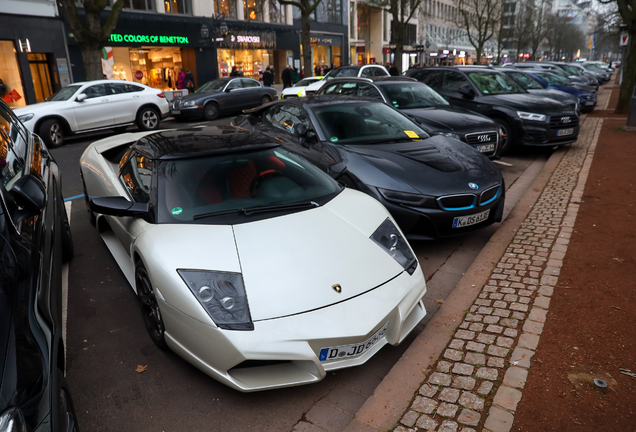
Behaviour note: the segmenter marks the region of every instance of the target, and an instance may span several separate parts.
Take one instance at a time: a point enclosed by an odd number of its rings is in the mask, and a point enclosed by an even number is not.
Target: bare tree
[[[310,19],[312,14],[320,3],[322,0],[279,0],[280,5],[291,5],[297,7],[301,13],[301,43],[303,54],[304,77],[309,77],[313,76],[313,72],[311,50],[310,35],[311,23]]]
[[[555,14],[548,16],[548,30],[545,37],[548,43],[550,53],[549,57],[558,61],[566,60],[572,62],[577,51],[585,48],[586,44],[586,37],[579,27],[573,24],[570,19],[563,15]]]
[[[623,75],[617,106],[615,113],[620,114],[626,114],[628,111],[636,80],[636,0],[599,0],[600,3],[607,4],[615,3],[617,7],[628,34],[628,45],[626,49],[622,67]]]
[[[111,34],[115,27],[120,14],[124,6],[124,0],[116,0],[112,6],[111,10],[105,24],[102,26],[100,21],[101,13],[105,10],[106,6],[110,6],[110,0],[81,0],[84,10],[84,20],[82,20],[77,7],[78,0],[59,0],[64,9],[68,22],[82,54],[83,62],[87,80],[92,80],[101,79],[103,76],[101,61],[101,50],[107,43]]]
[[[530,58],[536,61],[536,55],[539,47],[545,39],[550,29],[551,2],[544,0],[528,0],[531,4],[532,15],[533,19],[529,22],[528,29],[528,43],[531,51]]]
[[[517,8],[515,16],[514,26],[512,26],[511,35],[517,50],[517,54],[521,53],[529,46],[530,40],[530,31],[533,24],[534,4],[533,0],[519,0],[516,5]]]
[[[503,0],[456,0],[456,5],[459,13],[458,24],[465,32],[471,45],[475,48],[476,54],[476,62],[480,63],[485,44],[494,36],[500,25],[501,11],[503,4]]]

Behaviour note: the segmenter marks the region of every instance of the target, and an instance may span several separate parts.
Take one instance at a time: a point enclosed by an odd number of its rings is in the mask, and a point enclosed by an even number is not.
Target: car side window
[[[136,202],[146,203],[150,201],[150,192],[152,181],[152,173],[153,161],[145,156],[135,152],[123,165],[119,177],[124,187]]]
[[[135,85],[120,83],[110,83],[109,86],[111,90],[111,93],[115,94],[119,94],[136,92],[143,91],[143,88]]]
[[[458,72],[452,71],[446,71],[444,74],[442,89],[443,91],[458,92],[459,88],[464,85],[469,84],[468,79]]]
[[[260,87],[260,83],[254,80],[250,79],[242,79],[240,80],[244,88],[256,88]]]
[[[442,71],[421,71],[414,77],[418,80],[426,84],[430,87],[434,89],[440,89],[442,85],[442,78],[443,74]]]
[[[380,67],[374,67],[372,68],[373,72],[373,76],[387,76],[389,75],[387,71],[384,68]]]
[[[362,77],[368,77],[373,76],[373,69],[375,68],[368,67],[362,69],[360,75]]]
[[[110,93],[107,88],[105,84],[98,84],[89,87],[84,90],[83,93],[87,95],[87,99],[95,98],[100,97],[106,96]]]
[[[381,100],[384,100],[379,92],[373,85],[364,83],[360,83],[358,86],[358,96],[373,98]]]
[[[10,189],[15,181],[22,176],[27,156],[29,135],[17,118],[9,109],[6,105],[0,103],[0,181],[7,191]]]
[[[238,89],[243,88],[242,80],[240,79],[235,79],[229,82],[227,89]]]
[[[303,110],[297,106],[285,105],[279,105],[277,110],[272,117],[272,124],[276,127],[290,133],[294,133],[294,129],[298,124],[303,124],[309,128],[309,122]]]
[[[340,83],[336,83],[334,84],[326,85],[323,94],[338,94],[338,89],[339,89],[341,85]]]

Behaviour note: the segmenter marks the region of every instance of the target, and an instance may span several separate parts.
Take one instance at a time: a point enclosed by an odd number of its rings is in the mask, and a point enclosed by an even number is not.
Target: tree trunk
[[[80,47],[81,50],[86,77],[86,81],[99,80],[103,78],[103,72],[101,60],[101,47],[90,44],[84,44]]]
[[[618,114],[628,114],[629,109],[633,93],[636,79],[636,27],[628,28],[629,40],[625,55],[623,59],[623,77],[620,89],[619,98],[615,113]]]
[[[482,48],[483,47],[477,47],[476,50],[476,58],[475,62],[478,64],[481,64]]]
[[[395,44],[394,61],[394,65],[398,70],[400,76],[402,73],[402,56],[404,49],[403,42],[404,38],[403,37],[403,27],[402,23],[396,22],[397,25],[394,26],[394,30],[397,34],[394,36]]]
[[[304,78],[314,76],[314,72],[313,68],[310,38],[310,14],[305,11],[306,10],[301,10],[301,42],[303,53]]]

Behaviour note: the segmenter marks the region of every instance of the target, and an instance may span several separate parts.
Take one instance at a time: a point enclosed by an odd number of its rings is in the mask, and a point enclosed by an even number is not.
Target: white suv
[[[154,130],[158,128],[162,117],[169,115],[169,105],[162,91],[137,83],[116,80],[98,80],[94,81],[75,83],[63,88],[50,97],[48,101],[31,105],[13,110],[29,131],[39,134],[49,147],[58,147],[62,145],[66,136],[106,129],[124,130],[135,122],[141,130]]]
[[[362,77],[385,76],[390,76],[390,75],[384,66],[376,64],[370,64],[372,65],[354,66],[345,66],[332,69],[329,73],[327,73],[323,79],[312,84],[305,88],[305,94],[308,96],[315,94],[326,82],[334,78]]]

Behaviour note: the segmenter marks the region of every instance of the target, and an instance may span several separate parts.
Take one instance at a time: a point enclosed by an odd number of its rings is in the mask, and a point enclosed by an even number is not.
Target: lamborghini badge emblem
[[[342,288],[340,284],[336,284],[332,286],[332,287],[335,292],[340,294],[342,292]]]

